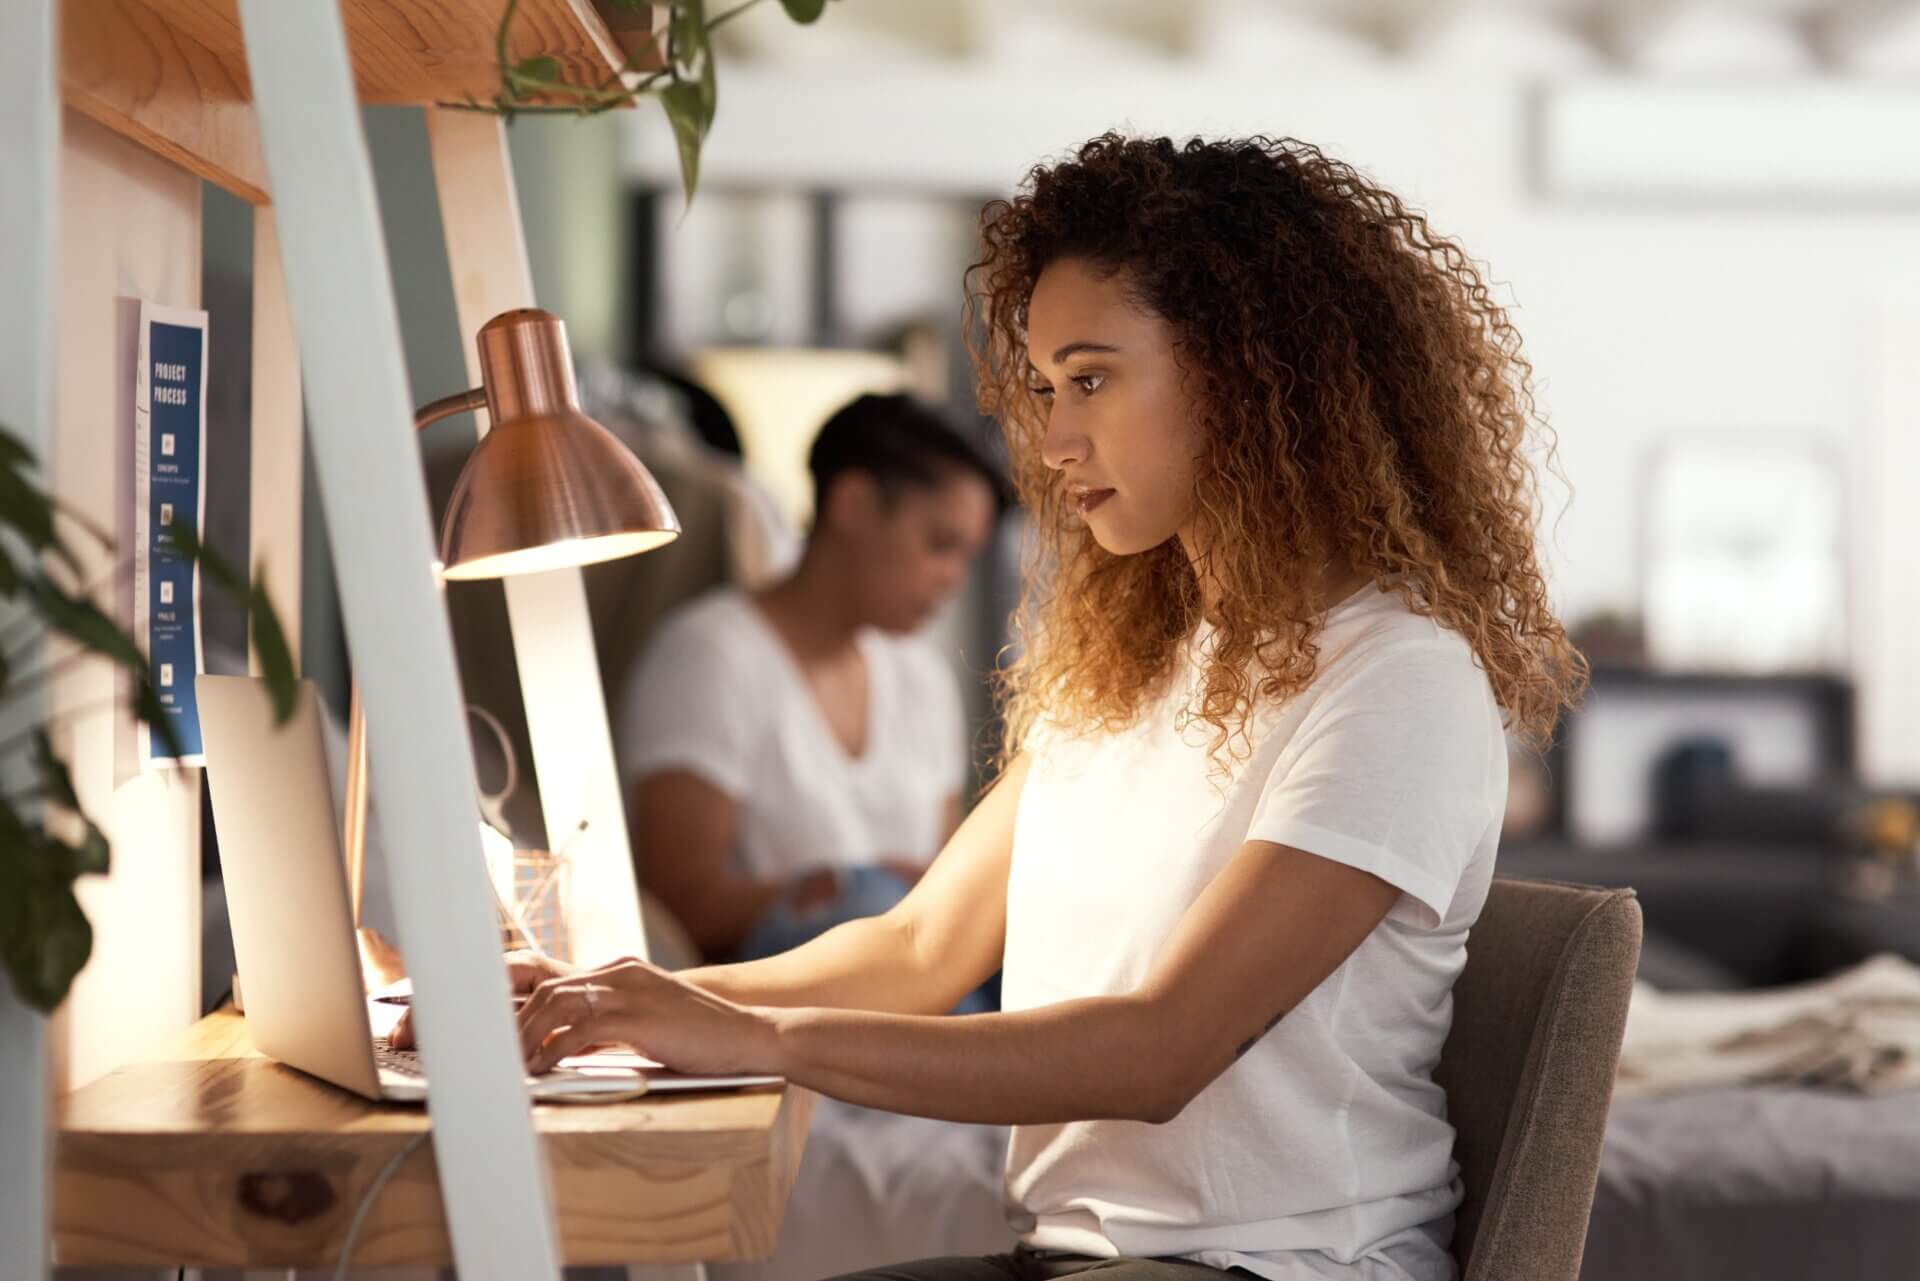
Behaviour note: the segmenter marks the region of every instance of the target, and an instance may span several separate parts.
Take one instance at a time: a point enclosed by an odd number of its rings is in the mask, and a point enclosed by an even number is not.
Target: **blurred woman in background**
[[[1000,515],[1003,483],[986,459],[932,408],[906,395],[864,395],[832,415],[810,449],[816,516],[800,561],[790,574],[755,594],[731,588],[710,593],[669,616],[650,645],[625,710],[634,846],[642,883],[672,911],[708,958],[750,959],[784,951],[845,920],[886,912],[905,895],[959,822],[960,790],[968,771],[968,735],[959,688],[946,658],[919,633],[962,586]]]

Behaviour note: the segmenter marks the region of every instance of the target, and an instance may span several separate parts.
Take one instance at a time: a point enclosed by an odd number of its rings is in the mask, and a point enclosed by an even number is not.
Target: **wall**
[[[1920,604],[1891,577],[1920,541],[1920,511],[1886,490],[1884,463],[1910,459],[1917,405],[1892,370],[1904,361],[1890,325],[1911,325],[1892,263],[1920,261],[1920,212],[1912,202],[1583,202],[1541,196],[1529,152],[1538,75],[1491,66],[1285,65],[1204,69],[1153,60],[1094,72],[1054,61],[983,68],[943,63],[863,67],[858,77],[816,68],[735,67],[702,166],[706,191],[737,185],[844,185],[858,191],[974,196],[1007,189],[1029,165],[1110,126],[1142,132],[1285,133],[1313,140],[1393,187],[1486,264],[1524,337],[1574,494],[1549,489],[1546,551],[1564,616],[1639,608],[1636,526],[1641,471],[1654,447],[1675,432],[1785,430],[1820,436],[1846,468],[1853,520],[1852,647],[1872,725],[1863,756],[1876,777],[1920,781],[1920,705],[1888,686],[1920,625]],[[890,252],[843,254],[843,297],[879,297],[922,266]],[[650,114],[632,117],[627,167],[642,182],[672,181],[672,147]]]
[[[93,954],[52,1026],[55,1090],[81,1085],[198,1017],[200,1011],[199,770],[139,772],[134,722],[124,710],[123,682],[104,660],[89,658],[62,672],[50,690],[56,749],[68,760],[83,807],[101,823],[116,853],[110,875],[82,878],[75,888],[94,930]],[[200,303],[201,181],[87,118],[66,112],[61,160],[56,425],[48,472],[56,495],[131,545],[130,469],[122,458],[122,441],[131,424],[132,354],[124,300],[137,298],[191,309]],[[89,581],[131,580],[105,551],[83,557]],[[127,602],[131,588],[103,591],[100,599]]]

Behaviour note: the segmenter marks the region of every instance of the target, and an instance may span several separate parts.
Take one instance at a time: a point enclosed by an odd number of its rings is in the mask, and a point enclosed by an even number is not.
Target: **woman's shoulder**
[[[647,647],[649,664],[680,668],[690,666],[705,668],[729,665],[751,657],[759,624],[753,615],[754,606],[745,592],[732,586],[709,590],[670,611],[658,625]]]
[[[1324,688],[1390,689],[1408,695],[1428,695],[1448,690],[1476,698],[1491,691],[1489,681],[1468,638],[1419,610],[1396,592],[1369,593],[1329,617],[1322,632],[1316,684]]]

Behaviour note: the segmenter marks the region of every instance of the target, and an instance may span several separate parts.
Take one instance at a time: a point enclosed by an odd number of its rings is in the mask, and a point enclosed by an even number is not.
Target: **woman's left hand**
[[[529,1072],[539,1074],[551,1069],[560,1059],[600,1045],[625,1044],[679,1072],[724,1074],[750,1072],[782,1074],[774,1025],[768,1013],[724,1000],[646,962],[631,958],[537,984],[518,1014],[522,1045]]]

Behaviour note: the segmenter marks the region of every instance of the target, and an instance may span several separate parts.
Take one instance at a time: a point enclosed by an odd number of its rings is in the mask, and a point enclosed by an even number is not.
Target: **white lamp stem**
[[[360,922],[365,859],[365,838],[367,822],[367,749],[364,714],[359,683],[356,677],[351,686],[345,791],[344,852],[353,918],[356,928]]]

